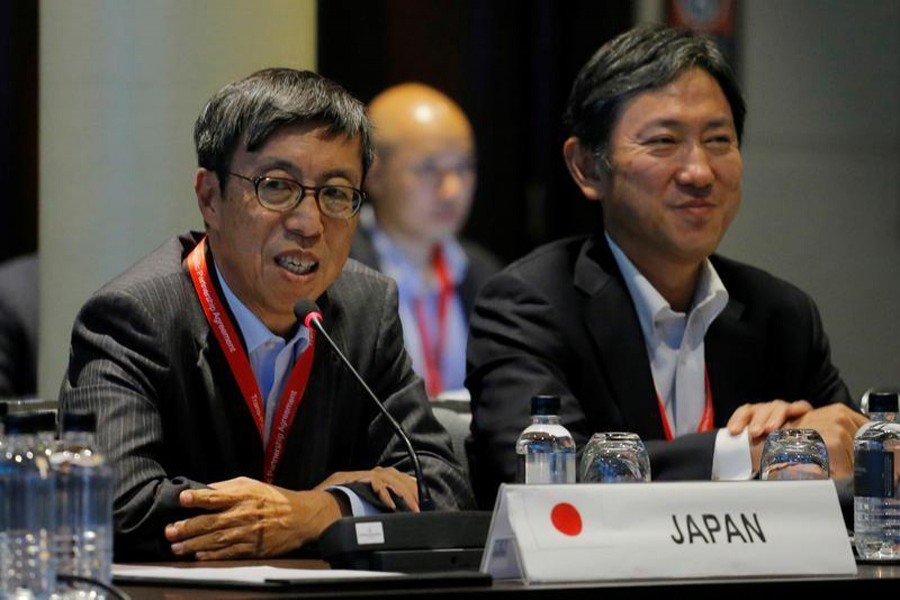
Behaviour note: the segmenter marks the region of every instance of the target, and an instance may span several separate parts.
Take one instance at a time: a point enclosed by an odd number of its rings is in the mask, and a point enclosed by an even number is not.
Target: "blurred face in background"
[[[430,245],[459,233],[467,219],[475,191],[476,179],[475,144],[470,124],[458,106],[440,92],[419,84],[405,84],[388,90],[375,99],[368,112],[374,124],[378,155],[367,180],[367,190],[371,195],[380,229],[399,241],[417,245]]]

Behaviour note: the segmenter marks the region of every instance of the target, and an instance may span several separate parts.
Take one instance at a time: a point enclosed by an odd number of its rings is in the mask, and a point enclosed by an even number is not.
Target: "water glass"
[[[610,483],[649,482],[651,477],[649,457],[642,441],[637,434],[628,432],[603,432],[594,434],[588,442],[581,460],[581,482],[586,483]]]
[[[760,479],[765,480],[805,480],[828,479],[830,472],[827,448],[820,434],[812,429],[780,429],[772,432],[767,436],[760,461]]]

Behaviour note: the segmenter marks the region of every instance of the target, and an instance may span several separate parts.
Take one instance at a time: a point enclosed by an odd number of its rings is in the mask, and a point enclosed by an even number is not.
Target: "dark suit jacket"
[[[457,290],[466,315],[470,315],[478,291],[488,278],[501,269],[501,263],[495,256],[478,244],[469,240],[460,239],[459,241],[468,259],[468,267],[464,277]],[[377,270],[381,270],[378,254],[368,232],[363,227],[359,227],[354,236],[351,247],[350,257]]]
[[[38,311],[38,264],[36,255],[29,255],[10,260],[0,265],[0,398],[32,396],[36,393],[37,335]]]
[[[529,422],[530,398],[536,394],[559,394],[562,398],[561,421],[573,433],[579,453],[594,432],[622,430],[639,434],[649,449],[653,480],[710,479],[715,432],[689,434],[666,443],[645,344],[634,305],[603,234],[589,238],[572,238],[546,245],[513,264],[486,283],[477,299],[470,325],[466,384],[472,395],[473,424],[468,449],[476,496],[481,507],[492,507],[499,482],[514,480],[516,462],[515,439]],[[713,399],[715,427],[722,427],[740,404],[777,399],[806,399],[816,406],[839,402],[853,406],[848,391],[830,359],[830,351],[817,308],[811,298],[797,288],[758,269],[716,256],[711,259],[731,297],[726,307],[710,327],[705,338],[705,354]]]
[[[96,293],[80,311],[73,329],[70,362],[61,390],[61,409],[97,412],[99,443],[116,468],[115,519],[117,559],[172,557],[162,532],[165,525],[188,515],[176,501],[180,490],[241,476],[262,479],[264,449],[252,418],[213,332],[208,325],[183,262],[201,236],[195,233],[169,242]],[[342,274],[318,300],[328,332],[398,422],[409,432],[434,500],[440,509],[470,508],[473,504],[470,487],[451,450],[449,437],[432,415],[421,380],[414,374],[402,345],[395,285],[387,278],[353,261],[347,261]],[[365,470],[378,465],[413,471],[403,445],[324,340],[316,346],[311,376],[273,483],[294,490],[311,489],[335,471]]]

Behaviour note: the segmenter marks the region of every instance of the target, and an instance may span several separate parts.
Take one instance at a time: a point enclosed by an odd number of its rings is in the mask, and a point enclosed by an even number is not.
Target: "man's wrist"
[[[337,502],[341,517],[353,516],[353,513],[350,502],[345,493],[336,489],[329,489],[325,491],[328,494]]]
[[[292,502],[294,515],[297,522],[297,530],[303,532],[303,539],[299,540],[301,545],[318,539],[321,534],[332,524],[343,517],[341,500],[334,494],[321,490],[291,491],[294,496]]]

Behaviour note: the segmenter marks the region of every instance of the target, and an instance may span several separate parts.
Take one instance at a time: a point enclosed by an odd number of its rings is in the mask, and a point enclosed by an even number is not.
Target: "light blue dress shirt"
[[[310,347],[309,329],[300,325],[292,338],[287,340],[271,332],[266,326],[232,291],[214,263],[214,267],[224,293],[225,299],[236,320],[247,347],[249,360],[264,402],[265,414],[264,447],[268,444],[273,418],[288,376],[297,358]],[[334,486],[327,489],[342,491],[350,503],[353,516],[365,516],[381,512],[350,489],[342,486]]]
[[[405,347],[412,360],[414,370],[424,379],[427,372],[423,343],[415,308],[416,299],[422,299],[426,315],[427,338],[433,343],[438,339],[439,322],[438,311],[440,288],[436,280],[423,278],[419,269],[411,263],[398,245],[378,227],[371,212],[366,212],[360,222],[370,235],[377,254],[382,272],[396,281],[398,287],[399,303],[398,310],[402,325]],[[465,356],[468,327],[464,308],[457,290],[465,275],[468,267],[468,259],[458,240],[449,237],[440,244],[454,290],[447,315],[446,329],[440,364],[442,391],[464,390],[465,368]]]

